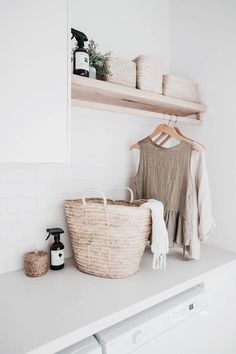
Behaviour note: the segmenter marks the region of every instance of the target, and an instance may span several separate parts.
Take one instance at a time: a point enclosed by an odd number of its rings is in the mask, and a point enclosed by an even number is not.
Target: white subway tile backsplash
[[[13,241],[9,241],[7,240],[1,241],[0,239],[0,247],[1,251],[0,254],[0,258],[7,258],[11,256],[14,256],[18,254],[18,250],[17,243]]]
[[[11,183],[30,182],[37,181],[38,179],[38,170],[37,168],[29,167],[29,165],[25,165],[21,164],[17,167],[19,168],[10,168],[10,164],[8,167],[6,171],[6,174],[7,182]]]
[[[48,165],[46,166],[42,166],[37,170],[38,178],[37,180],[40,181],[54,181],[59,179],[63,179],[66,167],[59,165],[61,166],[53,165]]]
[[[37,197],[37,203],[38,209],[42,210],[49,209],[59,208],[63,206],[63,194],[59,194],[54,196],[41,195]]]
[[[10,198],[8,199],[7,208],[7,212],[11,213],[15,213],[24,211],[24,212],[36,210],[38,209],[37,200],[34,195],[31,197],[22,197]]]
[[[18,184],[18,195],[22,197],[26,197],[30,196],[31,197],[40,195],[40,185],[38,181],[35,181],[27,182],[24,181]]]
[[[9,229],[9,226],[12,225],[16,225],[16,215],[8,213],[6,211],[1,213],[0,214],[0,225],[1,225],[0,229],[4,231]]]
[[[14,271],[18,269],[19,269],[23,268],[24,264],[23,255],[21,251],[19,251],[16,255],[8,257],[4,262],[6,262],[6,268],[5,272],[2,272],[2,273]],[[1,274],[1,270],[0,268],[0,272]]]
[[[1,183],[0,186],[0,197],[13,197],[17,196],[18,190],[18,184],[12,183]]]
[[[40,250],[42,245],[39,235],[38,237],[30,238],[23,238],[22,240],[18,240],[17,242],[17,246],[18,252],[19,253],[23,255],[27,252]],[[47,248],[46,241],[45,244],[43,248],[43,250],[46,250]]]
[[[8,266],[8,261],[10,258],[11,257],[7,257],[5,256],[4,258],[0,258],[0,274],[10,271],[10,270]],[[17,263],[14,263],[15,268],[13,269],[18,269],[22,267],[19,266],[15,264]]]
[[[3,197],[0,197],[0,214],[3,213],[5,213],[7,210],[8,201],[7,196]]]

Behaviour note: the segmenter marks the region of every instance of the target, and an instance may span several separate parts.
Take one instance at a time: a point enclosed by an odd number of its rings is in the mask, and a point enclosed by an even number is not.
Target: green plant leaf
[[[90,66],[91,66],[95,67],[97,76],[98,79],[102,80],[106,80],[107,76],[111,74],[109,68],[107,61],[107,58],[110,56],[111,52],[109,51],[105,53],[102,54],[101,52],[97,50],[98,46],[98,44],[92,39],[91,39],[88,44],[88,50]]]

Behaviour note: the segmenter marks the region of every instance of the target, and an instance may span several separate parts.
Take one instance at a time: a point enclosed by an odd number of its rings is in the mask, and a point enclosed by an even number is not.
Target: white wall
[[[93,39],[99,44],[98,48],[102,51],[112,51],[111,55],[126,58],[130,60],[141,54],[159,56],[162,60],[163,67],[165,71],[169,71],[169,0],[149,0],[147,5],[141,0],[131,0],[121,1],[101,0],[97,1],[91,0],[82,1],[74,0],[70,0],[71,6],[71,19],[72,27],[80,30],[86,34],[89,39]]]
[[[138,151],[128,152],[129,145],[148,134],[157,124],[157,120],[106,112],[98,112],[84,109],[72,108],[71,135],[71,165],[12,164],[0,165],[0,273],[17,269],[22,267],[23,254],[27,251],[47,248],[46,238],[46,228],[56,226],[66,228],[63,207],[63,201],[67,198],[79,198],[86,187],[98,187],[104,189],[109,196],[119,197],[124,195],[113,188],[127,185],[129,181],[129,176],[135,174],[136,168]],[[89,0],[83,1],[72,0],[72,25],[83,31],[91,38],[95,39],[100,45],[101,50],[112,50],[114,55],[128,58],[132,58],[141,53],[161,56],[164,69],[168,72],[169,60],[169,13],[168,0],[149,0],[149,6],[144,6],[143,1],[129,0],[124,2],[104,0],[96,1]],[[71,254],[67,232],[62,240],[65,244],[67,256]]]
[[[235,221],[236,187],[236,141],[235,137],[236,125],[236,106],[235,102],[236,82],[236,71],[235,67],[236,59],[236,23],[235,19],[236,9],[236,2],[232,0],[171,0],[171,16],[170,20],[171,26],[171,64],[170,68],[172,73],[185,76],[199,83],[203,100],[207,105],[208,111],[205,115],[203,128],[185,128],[185,131],[205,144],[207,148],[207,157],[213,204],[213,211],[217,226],[209,242],[214,245],[228,249],[236,252]]]

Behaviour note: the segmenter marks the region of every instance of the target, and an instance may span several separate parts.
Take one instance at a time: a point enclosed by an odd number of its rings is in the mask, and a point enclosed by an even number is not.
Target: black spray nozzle
[[[47,241],[48,239],[51,235],[55,237],[55,236],[59,236],[60,238],[60,234],[64,233],[64,230],[60,228],[49,228],[47,229],[48,235],[46,239]]]
[[[86,35],[84,33],[73,28],[71,28],[71,32],[72,36],[71,39],[75,38],[77,42],[77,44],[79,48],[83,48],[84,46],[84,42],[87,41],[88,41],[88,39]]]

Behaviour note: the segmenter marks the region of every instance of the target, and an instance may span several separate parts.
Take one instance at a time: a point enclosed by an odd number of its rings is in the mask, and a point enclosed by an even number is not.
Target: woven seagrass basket
[[[161,63],[159,58],[143,55],[141,55],[132,60],[136,63],[136,86],[137,88],[142,90],[154,92],[160,94],[162,94],[162,72]]]
[[[107,59],[107,63],[109,67],[110,75],[108,75],[106,80],[109,82],[118,84],[135,88],[136,84],[136,66],[134,62],[125,59],[113,57],[108,57]]]
[[[24,258],[24,262],[25,274],[30,277],[39,277],[47,273],[48,269],[48,263],[49,263],[48,259],[48,255],[46,252],[40,251],[37,251],[33,252],[29,252],[25,254]]]
[[[151,220],[150,211],[139,207],[133,201],[133,194],[131,190],[131,199],[130,203],[123,201],[108,201],[102,193],[103,199],[84,199],[88,189],[81,200],[67,200],[64,204],[74,256],[77,268],[83,272],[98,276],[109,278],[123,278],[128,277],[138,271],[143,253],[147,243],[151,229]]]
[[[163,78],[163,94],[169,96],[186,100],[188,101],[200,103],[201,102],[199,90],[198,85],[191,81],[192,80],[185,79],[181,77],[170,75],[164,75]]]

